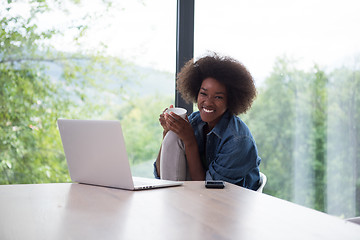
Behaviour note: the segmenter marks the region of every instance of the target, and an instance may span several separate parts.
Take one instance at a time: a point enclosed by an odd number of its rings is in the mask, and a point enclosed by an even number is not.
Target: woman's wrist
[[[187,145],[188,147],[191,146],[197,146],[197,142],[194,134],[192,134],[192,135],[186,138],[187,139],[182,139],[183,142],[186,148]]]

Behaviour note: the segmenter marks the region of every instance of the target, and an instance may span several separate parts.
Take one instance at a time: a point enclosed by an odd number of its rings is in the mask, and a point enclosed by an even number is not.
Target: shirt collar
[[[229,119],[231,116],[230,112],[227,110],[222,116],[218,123],[215,126],[208,134],[209,135],[213,133],[214,134],[220,139],[226,129],[228,125]]]

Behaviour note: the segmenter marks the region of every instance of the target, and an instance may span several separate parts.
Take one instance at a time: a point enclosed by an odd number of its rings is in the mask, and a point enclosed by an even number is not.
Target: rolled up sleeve
[[[258,156],[257,148],[252,138],[247,136],[244,136],[240,138],[234,138],[230,140],[225,142],[220,148],[213,161],[209,164],[209,169],[206,174],[206,179],[222,180],[244,187],[251,189],[256,190],[258,186],[259,176],[259,165],[261,160]]]

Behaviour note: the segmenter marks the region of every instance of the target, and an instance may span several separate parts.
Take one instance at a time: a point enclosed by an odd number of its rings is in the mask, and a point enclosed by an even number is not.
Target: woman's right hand
[[[168,108],[166,108],[159,117],[159,121],[163,129],[163,136],[164,138],[166,134],[169,130],[166,123],[165,118],[165,113]],[[171,104],[169,108],[173,108],[173,104],[172,106]]]

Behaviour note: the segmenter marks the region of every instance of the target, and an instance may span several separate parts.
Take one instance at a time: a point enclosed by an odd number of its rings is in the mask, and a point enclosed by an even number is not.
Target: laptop
[[[70,177],[73,182],[116,188],[131,190],[136,190],[149,189],[182,185],[183,182],[147,178],[133,177],[131,171],[127,155],[122,129],[119,121],[107,120],[85,120],[57,119],[58,126],[69,171]]]

